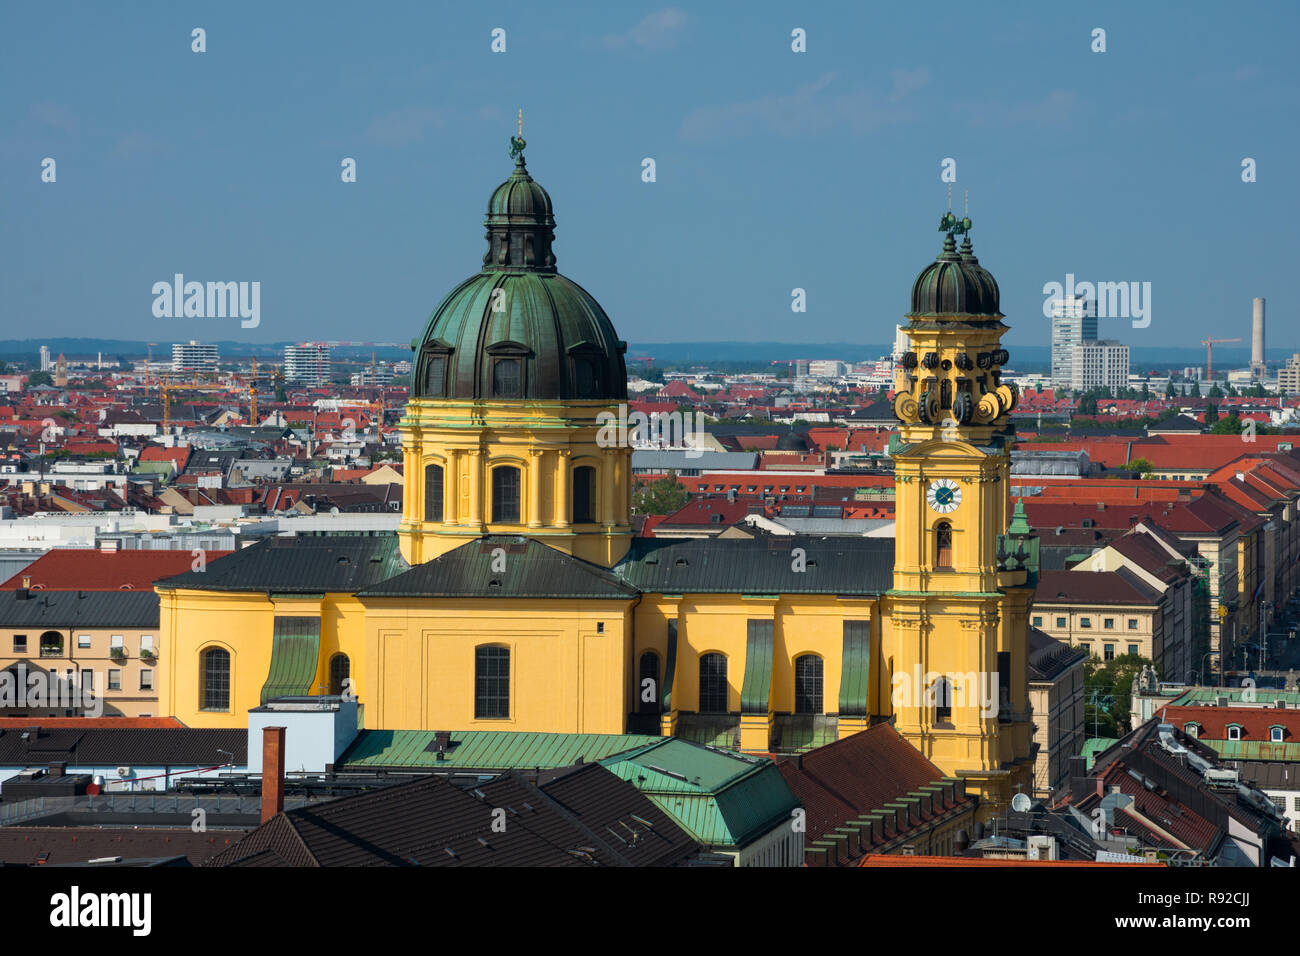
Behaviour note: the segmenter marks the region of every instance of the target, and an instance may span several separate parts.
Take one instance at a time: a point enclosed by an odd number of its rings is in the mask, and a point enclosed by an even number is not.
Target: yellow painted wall
[[[178,590],[160,590],[160,650],[158,692],[160,713],[176,717],[189,727],[224,727],[247,726],[247,711],[260,705],[260,694],[270,669],[275,614],[317,616],[322,620],[319,665],[313,685],[328,684],[328,662],[335,652],[347,653],[356,687],[365,687],[365,641],[364,610],[355,596],[331,593],[323,598],[272,598],[260,592],[209,592]],[[223,711],[200,710],[200,654],[212,646],[224,648],[231,656],[230,709]]]
[[[366,603],[366,679],[358,696],[366,706],[366,726],[375,729],[479,730],[576,733],[623,733],[632,703],[627,675],[631,669],[630,654],[631,601],[582,601],[536,600],[497,601],[437,599],[417,600],[367,598]],[[510,648],[510,716],[506,719],[475,718],[475,648],[486,643]]]
[[[525,534],[554,548],[609,568],[620,559],[630,546],[631,450],[629,446],[601,447],[596,416],[603,411],[617,414],[618,405],[596,402],[483,402],[415,399],[409,403],[401,423],[405,476],[404,509],[399,535],[403,555],[412,565],[428,561],[484,534]],[[492,522],[492,470],[505,464],[521,470],[519,522]],[[574,469],[587,466],[596,468],[597,484],[595,521],[574,524],[572,493]],[[442,521],[425,521],[425,466],[438,465],[444,470],[444,512]]]
[[[777,598],[749,598],[735,594],[690,594],[681,596],[645,595],[635,615],[635,649],[628,684],[635,685],[638,675],[636,664],[647,649],[658,654],[661,668],[667,665],[668,621],[677,620],[678,636],[669,726],[675,714],[698,712],[700,659],[708,653],[721,653],[727,657],[728,713],[739,713],[746,666],[749,619],[774,621],[773,657],[767,716],[795,711],[795,660],[808,653],[823,659],[823,713],[837,713],[843,669],[843,643],[844,621],[872,621],[871,669],[878,672],[878,601],[874,599],[841,599],[832,595],[784,595]],[[751,735],[748,727],[742,727],[742,748],[766,751],[769,743],[761,728],[771,726],[769,721],[756,725]],[[867,713],[879,713],[877,683],[871,682]]]

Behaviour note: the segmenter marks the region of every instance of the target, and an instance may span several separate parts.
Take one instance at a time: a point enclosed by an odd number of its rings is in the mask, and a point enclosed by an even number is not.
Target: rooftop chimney
[[[261,799],[261,821],[263,824],[284,810],[285,726],[274,727],[268,726],[263,729],[263,749]]]

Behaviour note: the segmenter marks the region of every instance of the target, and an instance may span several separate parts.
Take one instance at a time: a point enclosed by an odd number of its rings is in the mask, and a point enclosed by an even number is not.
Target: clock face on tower
[[[962,495],[960,487],[951,479],[944,478],[936,480],[930,484],[926,496],[929,506],[935,511],[941,514],[947,514],[955,510],[960,503]]]

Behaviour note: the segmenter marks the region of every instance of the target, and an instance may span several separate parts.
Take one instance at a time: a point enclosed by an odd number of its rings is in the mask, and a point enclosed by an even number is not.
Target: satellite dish
[[[1011,806],[1014,811],[1023,813],[1027,812],[1031,809],[1032,803],[1031,799],[1025,793],[1017,793],[1013,798],[1011,802]]]

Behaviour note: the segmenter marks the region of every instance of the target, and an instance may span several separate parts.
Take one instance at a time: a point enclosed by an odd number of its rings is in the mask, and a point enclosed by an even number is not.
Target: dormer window
[[[1229,724],[1226,729],[1227,740],[1232,741],[1240,741],[1242,737],[1242,726],[1235,724]]]
[[[495,361],[493,365],[492,394],[494,398],[522,398],[522,381],[520,360],[516,358],[502,358]]]
[[[435,340],[426,343],[423,348],[423,355],[417,370],[417,377],[414,383],[416,396],[438,398],[446,396],[447,386],[447,370],[452,349],[449,345],[439,340]]]
[[[1189,736],[1195,738],[1199,737],[1199,724],[1192,722],[1184,725],[1184,732]]]
[[[528,348],[520,343],[507,341],[488,346],[486,351],[491,362],[490,375],[490,390],[492,398],[519,399],[524,397],[526,389],[525,374],[526,369],[525,361],[530,355]]]
[[[1278,725],[1274,725],[1270,727],[1270,742],[1275,743],[1280,743],[1284,742],[1285,731],[1285,727]]]

